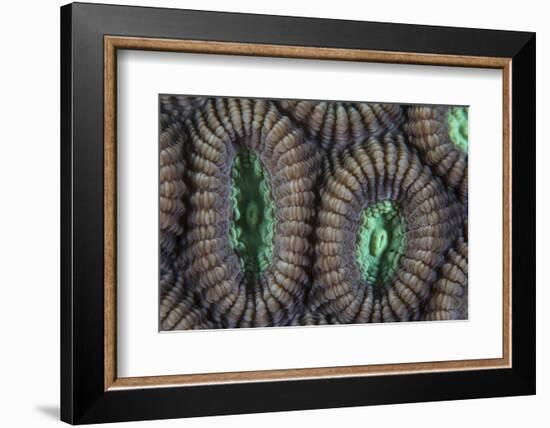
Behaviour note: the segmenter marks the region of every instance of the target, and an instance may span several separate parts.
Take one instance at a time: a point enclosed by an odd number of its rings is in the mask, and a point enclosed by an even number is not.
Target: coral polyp
[[[315,279],[309,302],[311,313],[321,315],[331,322],[346,323],[419,320],[422,316],[424,303],[429,296],[445,251],[449,248],[462,222],[462,207],[453,195],[447,193],[441,181],[432,175],[430,168],[422,164],[415,151],[408,148],[403,135],[388,132],[380,138],[372,137],[361,143],[353,144],[347,151],[332,153],[332,166],[325,174],[325,183],[321,190],[321,202],[317,232]],[[384,259],[386,267],[389,260],[398,265],[390,280],[378,277],[372,278],[360,271],[362,266],[358,266],[353,243],[362,228],[362,214],[365,207],[391,200],[404,216],[405,241],[404,250],[398,236],[394,244],[403,255]]]
[[[467,299],[468,108],[460,106],[455,107],[330,101],[273,100],[168,95],[160,97],[160,326],[162,330],[200,329],[460,319],[468,318]]]

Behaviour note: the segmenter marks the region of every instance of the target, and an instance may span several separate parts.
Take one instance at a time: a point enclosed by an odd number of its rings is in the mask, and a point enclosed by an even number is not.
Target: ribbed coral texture
[[[160,330],[199,329],[467,319],[468,279],[467,208],[468,110],[464,107],[426,106],[351,102],[274,100],[166,95],[160,97]]]

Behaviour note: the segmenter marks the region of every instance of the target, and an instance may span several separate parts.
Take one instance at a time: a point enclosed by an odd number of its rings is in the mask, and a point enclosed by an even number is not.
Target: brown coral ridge
[[[183,123],[188,118],[193,115],[195,111],[203,106],[206,101],[205,97],[174,95],[161,95],[159,99],[161,110],[163,115],[167,115]]]
[[[161,330],[380,322],[420,320],[463,319],[467,317],[467,155],[449,141],[445,108],[388,104],[240,99],[163,96],[161,102],[161,182],[160,243],[161,249],[160,326]],[[230,240],[231,226],[234,214],[231,200],[232,168],[237,155],[243,151],[253,153],[267,172],[275,212],[272,256],[268,267],[255,275],[246,270]],[[386,200],[395,205],[404,219],[406,244],[390,278],[380,282],[362,274],[357,262],[358,240],[362,212]]]
[[[278,102],[282,110],[288,114],[305,129],[308,136],[318,142],[324,150],[342,149],[353,143],[362,141],[369,137],[379,135],[384,132],[395,130],[402,126],[405,120],[401,107],[395,104],[360,103],[354,102],[304,101],[290,100],[282,100]]]
[[[421,157],[424,162],[432,167],[434,173],[443,179],[448,188],[456,192],[466,207],[468,199],[468,169],[467,154],[454,145],[449,134],[448,115],[451,107],[439,106],[408,106],[407,111],[407,120],[404,126],[404,130],[408,137],[409,142],[418,149]]]
[[[161,118],[160,151],[159,155],[160,165],[159,175],[160,179],[159,223],[160,231],[160,319],[161,329],[185,329],[199,327],[209,327],[213,325],[207,321],[205,312],[201,307],[196,305],[190,292],[185,285],[182,273],[184,271],[179,251],[184,245],[181,244],[184,229],[182,221],[185,213],[185,207],[184,200],[189,190],[183,179],[186,170],[183,152],[185,137],[185,131],[178,114],[172,114],[162,113]]]
[[[468,253],[467,230],[467,222],[464,223],[464,233],[458,238],[447,252],[445,256],[445,260],[439,270],[438,280],[435,283],[432,288],[431,296],[424,309],[423,320],[444,320],[467,319],[468,315]]]

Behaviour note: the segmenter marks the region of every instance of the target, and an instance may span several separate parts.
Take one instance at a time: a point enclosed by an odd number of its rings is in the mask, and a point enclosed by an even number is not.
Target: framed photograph
[[[61,368],[61,420],[75,424],[535,394],[535,33],[531,33],[75,3],[61,7],[61,193],[62,197]]]

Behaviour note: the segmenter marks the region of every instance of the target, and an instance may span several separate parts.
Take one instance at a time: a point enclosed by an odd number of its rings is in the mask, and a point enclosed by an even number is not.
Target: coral
[[[160,173],[160,327],[164,330],[353,323],[422,320],[463,319],[467,317],[467,198],[468,112],[466,107],[415,106],[353,102],[305,101],[161,96]]]
[[[185,275],[185,283],[208,313],[210,321],[219,327],[233,327],[283,325],[290,323],[302,310],[310,281],[306,268],[310,265],[311,245],[309,238],[313,229],[311,222],[314,215],[314,189],[320,169],[320,154],[288,117],[282,115],[272,102],[257,100],[227,99],[209,99],[186,121],[188,152],[188,168],[184,178],[189,184],[189,214],[187,218],[186,247],[180,252],[188,267]]]
[[[286,112],[304,128],[308,136],[316,141],[325,149],[344,148],[351,143],[361,141],[371,136],[376,136],[383,132],[396,129],[402,125],[405,119],[400,105],[392,104],[359,103],[349,102],[305,101],[281,100],[279,104],[282,110]]]
[[[160,150],[160,189],[159,215],[160,235],[160,320],[162,329],[185,329],[200,326],[205,322],[204,327],[211,326],[206,322],[203,308],[195,306],[188,290],[184,285],[181,261],[178,256],[179,250],[178,240],[182,238],[184,228],[181,220],[185,214],[184,196],[188,193],[188,188],[183,179],[185,172],[185,166],[182,154],[184,143],[184,132],[180,121],[177,115],[162,114],[161,119]]]
[[[423,317],[426,320],[442,320],[463,319],[467,317],[467,273],[468,269],[467,256],[467,242],[461,236],[452,247],[446,252],[444,264],[440,267],[437,281],[432,288],[431,296],[426,305]]]
[[[342,323],[419,320],[422,314],[422,305],[431,293],[431,287],[436,279],[436,272],[462,223],[462,206],[453,194],[447,192],[443,184],[406,144],[404,136],[398,133],[389,132],[378,138],[372,137],[361,143],[355,143],[346,151],[335,150],[331,152],[331,163],[325,174],[325,183],[321,190],[321,199],[316,249],[315,279],[310,298],[310,313],[321,313],[330,322]],[[363,209],[380,211],[381,205],[402,213],[405,225],[405,245],[403,250],[402,238],[397,232],[389,246],[398,250],[384,261],[390,268],[398,264],[393,275],[381,278],[363,274],[355,256],[357,235],[361,233]]]
[[[161,183],[159,191],[160,195],[159,207],[160,239],[160,289],[162,296],[173,287],[176,281],[177,270],[176,251],[177,240],[181,235],[183,230],[180,221],[185,209],[182,198],[187,189],[186,185],[181,178],[184,174],[184,167],[181,154],[183,143],[182,128],[180,123],[171,116],[163,114],[161,120],[162,132],[160,136],[160,179]]]
[[[468,128],[467,123],[468,117],[467,112],[464,108],[433,106],[412,106],[407,109],[408,119],[404,126],[409,142],[419,150],[423,162],[431,166],[435,174],[442,178],[449,188],[455,190],[461,198],[465,206],[467,206],[468,193],[467,168],[467,148]]]

